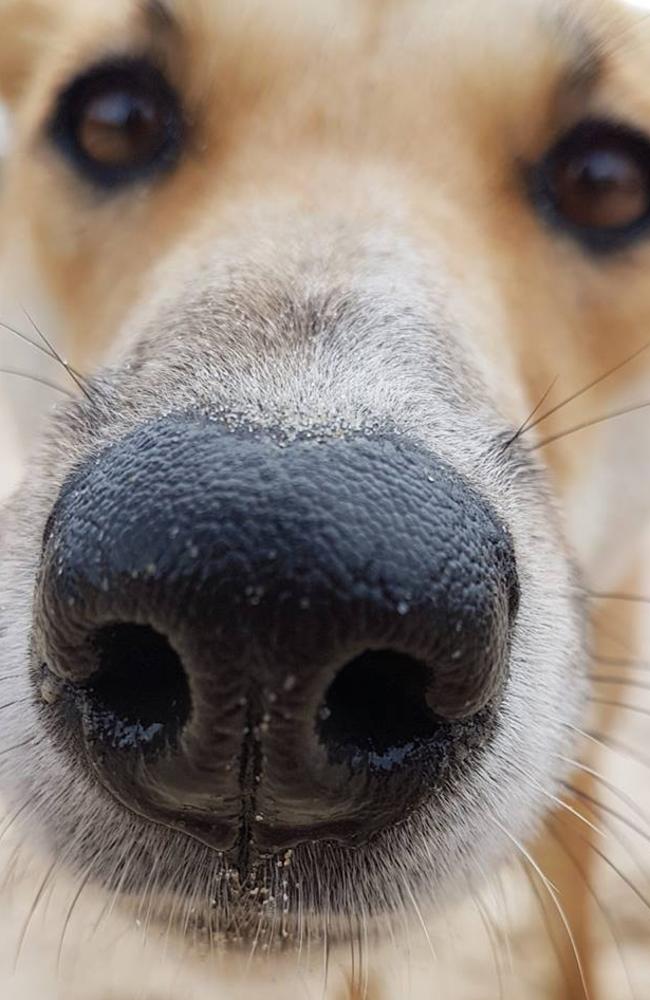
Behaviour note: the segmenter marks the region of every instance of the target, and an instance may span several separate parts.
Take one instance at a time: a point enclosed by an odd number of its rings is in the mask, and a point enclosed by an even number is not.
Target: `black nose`
[[[285,848],[305,840],[333,839],[355,844],[401,819],[486,741],[508,670],[509,639],[519,589],[511,538],[488,504],[451,468],[420,448],[392,437],[305,438],[284,442],[260,431],[231,431],[206,419],[175,417],[141,428],[91,460],[66,482],[47,526],[35,614],[35,647],[44,670],[62,680],[61,718],[69,747],[71,726],[76,727],[77,743],[99,780],[132,810],[184,829],[221,850],[239,850],[243,838],[263,851]]]

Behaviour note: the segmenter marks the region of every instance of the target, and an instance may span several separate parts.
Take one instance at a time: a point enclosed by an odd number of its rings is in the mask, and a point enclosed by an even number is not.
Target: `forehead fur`
[[[356,50],[359,65],[379,57],[404,69],[416,58],[420,72],[424,61],[436,77],[461,69],[469,54],[478,74],[487,66],[494,79],[497,53],[521,70],[521,53],[534,60],[541,52],[581,63],[599,54],[606,45],[606,38],[642,25],[643,13],[616,0],[493,0],[489,5],[477,0],[458,0],[453,5],[439,0],[276,0],[272,5],[256,0],[116,0],[108,6],[100,0],[68,0],[64,5],[51,0],[4,0],[3,23],[26,21],[22,11],[37,10],[47,30],[55,19],[65,23],[65,37],[83,50],[86,36],[107,49],[141,42],[144,29],[153,42],[191,44],[200,58],[196,69],[211,65],[215,68],[227,60],[229,48],[243,38],[253,47],[257,38],[267,57],[260,65],[282,62],[289,51],[308,50],[312,70],[322,58],[337,51],[346,57]],[[35,30],[34,15],[29,17],[31,34]],[[446,59],[435,58],[444,52]]]

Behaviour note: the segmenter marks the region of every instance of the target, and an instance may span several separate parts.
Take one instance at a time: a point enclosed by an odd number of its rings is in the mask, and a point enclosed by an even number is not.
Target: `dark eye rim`
[[[650,139],[643,132],[623,122],[601,118],[591,118],[583,120],[563,136],[527,174],[527,184],[530,196],[538,212],[552,228],[570,236],[592,253],[604,255],[622,250],[648,236],[650,229]],[[648,208],[637,220],[620,227],[590,227],[572,223],[558,207],[554,193],[552,179],[554,168],[571,152],[587,148],[595,140],[606,140],[630,151],[639,164],[643,166],[648,179]]]
[[[108,191],[149,179],[154,175],[167,173],[175,167],[181,157],[186,141],[187,125],[180,98],[161,70],[145,57],[128,56],[103,60],[75,77],[58,95],[54,112],[47,125],[48,138],[78,173],[97,187]],[[147,157],[131,164],[103,164],[85,153],[79,142],[78,130],[79,114],[88,100],[112,88],[132,90],[153,99],[164,115],[164,127],[160,142],[154,146]]]

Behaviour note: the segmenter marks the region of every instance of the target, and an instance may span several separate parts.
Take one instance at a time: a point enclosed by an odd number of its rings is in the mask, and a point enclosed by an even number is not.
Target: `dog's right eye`
[[[96,185],[105,188],[112,188],[145,178],[153,173],[170,169],[177,161],[183,146],[184,122],[179,100],[161,72],[146,60],[127,59],[96,66],[74,80],[60,95],[55,113],[50,125],[50,134],[55,143],[77,170]]]
[[[551,222],[569,232],[589,249],[606,252],[624,247],[650,229],[650,142],[645,135],[626,126],[608,121],[592,120],[580,124],[560,140],[533,173],[533,192],[537,205]]]

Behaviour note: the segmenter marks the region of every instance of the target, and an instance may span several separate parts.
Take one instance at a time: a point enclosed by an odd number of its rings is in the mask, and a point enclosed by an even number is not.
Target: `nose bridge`
[[[444,738],[453,746],[480,730],[474,721],[499,695],[505,680],[511,618],[516,609],[516,573],[509,535],[488,506],[444,463],[401,440],[360,435],[344,438],[287,440],[251,428],[235,431],[191,415],[165,419],[134,433],[94,460],[67,484],[52,518],[37,600],[37,645],[42,662],[67,685],[86,739],[114,762],[111,784],[155,815],[179,814],[215,846],[231,848],[243,821],[259,846],[270,850],[312,837],[362,838],[423,794]],[[376,804],[382,787],[387,807]]]
[[[220,182],[202,193],[202,212],[189,220],[191,231],[178,258],[190,262],[190,271],[210,274],[214,261],[227,260],[230,274],[260,273],[274,280],[275,290],[291,289],[295,298],[356,286],[355,280],[381,275],[392,294],[400,296],[399,278],[409,283],[413,278],[430,270],[431,262],[421,263],[426,240],[439,260],[449,242],[446,237],[460,210],[430,175],[420,181],[399,157],[362,146],[352,155],[346,143],[327,133],[306,143],[302,134],[289,134],[268,143],[266,133],[251,139],[250,145],[236,151],[231,176],[229,162],[220,166]],[[423,225],[425,216],[431,224]]]
[[[391,419],[410,429],[413,415],[444,437],[444,423],[459,418],[450,408],[481,401],[460,345],[457,326],[445,313],[451,282],[442,264],[421,256],[418,246],[394,224],[365,216],[363,226],[339,204],[336,217],[318,213],[313,219],[299,207],[270,214],[255,199],[243,209],[237,202],[233,210],[233,232],[219,215],[208,220],[191,253],[172,253],[156,276],[156,293],[127,327],[116,357],[130,361],[128,372],[116,371],[119,393],[130,397],[134,373],[143,390],[138,399],[139,418],[144,421],[158,416],[157,398],[163,385],[171,407],[179,411],[194,405],[215,412],[247,413],[253,422],[278,423],[298,429],[340,426],[361,428]]]

